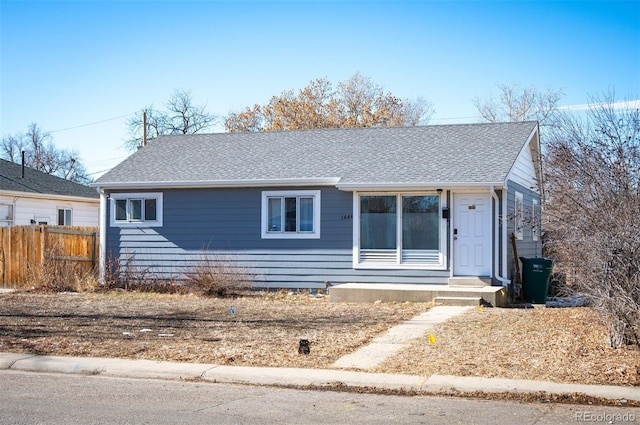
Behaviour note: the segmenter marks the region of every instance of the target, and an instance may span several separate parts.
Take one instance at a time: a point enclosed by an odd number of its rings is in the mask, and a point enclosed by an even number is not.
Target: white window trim
[[[60,206],[56,207],[56,224],[58,224],[59,214],[60,210],[64,210],[65,212],[65,218],[66,216],[66,212],[67,210],[71,211],[71,223],[67,224],[62,224],[65,225],[72,226],[73,224],[73,210],[71,207],[67,207]]]
[[[110,196],[110,227],[163,227],[163,192],[140,192],[138,193],[112,193]],[[115,208],[116,200],[123,200],[139,199],[143,200],[143,205],[145,199],[152,199],[150,198],[156,199],[156,221],[147,221],[143,220],[137,221],[115,221]]]
[[[539,237],[540,229],[540,220],[538,216],[538,200],[533,198],[532,203],[531,225],[532,233],[532,241],[538,241]]]
[[[514,233],[517,240],[523,240],[524,218],[524,201],[523,194],[517,191],[516,190],[514,200]]]
[[[396,270],[407,269],[430,270],[447,270],[447,265],[448,240],[447,235],[447,220],[442,218],[442,209],[449,206],[446,204],[447,200],[445,195],[436,191],[422,191],[418,192],[354,192],[353,201],[353,269],[392,269]],[[439,230],[440,234],[440,251],[438,256],[439,260],[438,264],[420,264],[412,263],[410,264],[401,262],[402,250],[399,243],[396,249],[397,253],[395,263],[384,263],[376,264],[368,263],[364,264],[360,262],[360,196],[395,196],[400,198],[406,195],[435,195],[439,196],[439,210],[440,226]],[[401,219],[398,219],[398,226],[402,225]],[[400,229],[397,233],[397,237],[400,238]]]
[[[5,205],[11,207],[11,211],[12,215],[8,219],[4,219],[0,220],[0,222],[5,223],[3,224],[7,226],[11,226],[14,224],[15,220],[15,203],[9,202],[0,202],[1,205]]]
[[[320,239],[321,209],[321,190],[287,190],[285,191],[263,191],[261,205],[261,239]],[[313,197],[313,232],[268,232],[268,199],[271,197]]]

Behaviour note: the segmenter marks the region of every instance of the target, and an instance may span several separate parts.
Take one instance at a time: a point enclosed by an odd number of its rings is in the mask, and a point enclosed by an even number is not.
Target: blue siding
[[[534,242],[532,227],[531,223],[529,219],[531,215],[532,199],[538,200],[538,208],[537,215],[538,227],[540,224],[540,198],[539,194],[519,184],[510,181],[508,184],[507,201],[507,221],[508,236],[507,240],[509,244],[508,255],[508,278],[513,280],[516,272],[513,251],[511,247],[511,235],[514,231],[515,225],[513,218],[515,210],[515,191],[523,194],[524,211],[525,221],[523,229],[523,236],[522,240],[516,240],[516,244],[518,257],[538,257],[542,255],[542,247],[541,232],[538,233],[538,240]]]
[[[205,256],[233,261],[253,275],[258,286],[287,288],[324,287],[325,280],[333,284],[352,282],[357,283],[446,283],[450,271],[400,270],[354,270],[352,260],[352,193],[324,187],[304,189],[321,190],[321,239],[261,239],[261,199],[263,188],[163,190],[163,228],[109,227],[107,231],[108,258],[118,258],[122,264],[161,278],[181,278],[186,271]],[[278,190],[295,190],[295,188],[278,188]]]

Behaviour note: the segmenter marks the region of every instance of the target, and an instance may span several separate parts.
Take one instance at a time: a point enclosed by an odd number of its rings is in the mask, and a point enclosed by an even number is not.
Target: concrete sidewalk
[[[201,379],[212,382],[283,386],[306,386],[329,387],[339,384],[354,388],[363,387],[396,390],[400,389],[429,392],[452,390],[463,392],[505,392],[534,393],[542,391],[552,394],[564,394],[577,393],[614,400],[629,400],[640,401],[640,387],[624,387],[600,385],[582,385],[523,380],[498,379],[434,375],[429,377],[416,375],[382,374],[326,369],[270,368],[229,366],[137,360],[78,357],[43,356],[24,354],[0,353],[0,370],[11,370],[58,373],[74,373],[78,374],[133,378],[181,380],[192,380]]]
[[[376,338],[369,344],[352,353],[339,358],[332,367],[341,368],[368,369],[376,366],[399,351],[413,339],[423,336],[428,330],[437,324],[444,322],[472,308],[473,307],[447,306],[435,306],[411,319],[401,323],[391,328],[384,334]]]

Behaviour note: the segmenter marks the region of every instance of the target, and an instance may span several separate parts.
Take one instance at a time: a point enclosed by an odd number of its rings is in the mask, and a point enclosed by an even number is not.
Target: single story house
[[[518,255],[531,256],[540,255],[539,209],[541,194],[541,174],[539,128],[536,122],[420,126],[182,135],[161,136],[152,141],[91,184],[100,192],[101,265],[110,258],[117,258],[120,264],[165,278],[179,278],[206,255],[221,255],[249,270],[258,286],[274,288],[324,288],[326,283],[413,284],[450,284],[458,279],[476,279],[487,285],[506,285],[514,276],[515,266],[510,236],[516,234]]]
[[[36,224],[97,227],[99,223],[99,204],[100,200],[97,191],[93,188],[38,171],[23,165],[0,159],[0,226],[25,225]]]

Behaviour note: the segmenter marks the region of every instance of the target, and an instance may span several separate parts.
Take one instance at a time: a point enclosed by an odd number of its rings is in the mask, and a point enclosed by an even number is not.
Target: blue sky
[[[430,123],[443,124],[478,121],[472,99],[497,93],[497,82],[564,90],[562,105],[587,104],[589,96],[614,90],[619,99],[640,99],[640,1],[321,1],[58,1],[0,0],[0,131],[3,136],[25,131],[32,121],[53,134],[55,146],[79,151],[86,167],[96,177],[129,155],[122,146],[127,134],[126,119],[149,104],[160,109],[174,89],[190,90],[196,103],[207,105],[208,111],[221,117],[256,103],[261,104],[286,90],[298,90],[321,76],[336,84],[359,72],[402,99],[424,97],[432,102],[437,112]]]

